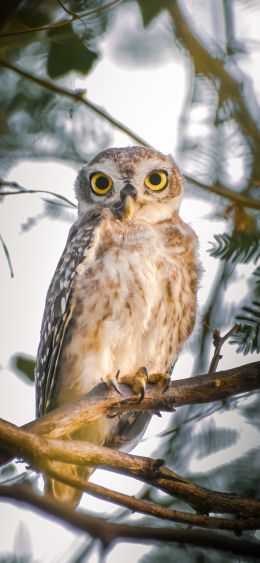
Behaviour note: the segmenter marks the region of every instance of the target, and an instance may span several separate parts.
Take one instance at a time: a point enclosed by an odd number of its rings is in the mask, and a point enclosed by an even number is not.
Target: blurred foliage
[[[190,3],[167,0],[130,0],[116,1],[106,10],[106,0],[64,0],[64,4],[56,0],[10,0],[1,6],[0,25],[0,56],[42,79],[51,80],[65,89],[92,71],[101,59],[103,42],[113,37],[116,21],[120,20],[121,29],[114,41],[114,56],[125,66],[158,65],[165,55],[178,58],[187,70],[188,90],[179,129],[178,161],[184,173],[197,181],[195,190],[188,182],[188,191],[212,202],[213,216],[226,221],[225,234],[216,234],[211,253],[219,262],[219,268],[203,311],[201,329],[194,338],[193,347],[196,359],[194,370],[198,373],[207,371],[212,334],[209,327],[222,330],[238,321],[243,329],[231,339],[242,353],[260,351],[259,304],[259,267],[250,273],[259,258],[259,219],[254,204],[259,196],[260,177],[258,108],[250,78],[243,71],[243,60],[256,52],[256,46],[236,34],[236,21],[251,12],[251,18],[259,17],[259,3],[249,0],[210,2],[206,8],[208,19],[214,21],[214,39],[206,34],[203,9],[197,2],[198,17],[193,20],[188,10]],[[76,163],[84,162],[110,144],[113,128],[92,111],[4,68],[0,72],[0,176],[4,177],[12,165],[25,158],[57,158]],[[248,443],[249,451],[240,456],[239,449],[231,462],[225,455],[239,441],[239,430],[229,427],[228,418],[232,419],[236,407],[247,424],[259,429],[259,396],[251,400],[247,398],[209,405],[195,405],[178,409],[172,418],[172,426],[161,437],[161,446],[155,457],[164,457],[174,471],[189,477],[203,486],[244,495],[259,496],[259,455]],[[225,555],[197,549],[160,547],[153,550],[142,561],[167,563],[171,561],[221,563],[227,560]],[[226,302],[225,292],[236,279],[237,266],[242,263],[248,264],[248,297],[234,309]],[[28,383],[33,381],[34,359],[18,353],[12,360],[13,367]],[[180,502],[158,494],[152,487],[145,487],[144,496],[176,508],[184,506]],[[45,212],[59,220],[63,216],[60,208],[47,201]],[[254,205],[245,209],[236,199],[237,193],[251,199]],[[215,186],[231,191],[231,202],[215,193]],[[203,468],[195,473],[193,464],[203,459]],[[209,462],[211,455],[216,461],[214,469],[208,470]],[[30,216],[24,228],[30,228],[36,223]],[[207,192],[198,190],[200,181],[208,186]],[[88,555],[84,551],[75,560],[83,560]],[[171,118],[167,114],[167,122],[171,127]],[[104,102],[107,84],[104,80]],[[7,560],[16,561],[16,556]]]
[[[173,2],[171,1],[173,0],[150,0],[149,2],[146,0],[138,0],[138,4],[140,8],[142,16],[143,23],[145,27],[148,26],[153,19],[164,10],[171,6]]]
[[[236,319],[241,325],[241,330],[233,336],[231,343],[238,344],[238,352],[242,352],[246,354],[250,352],[255,352],[260,353],[260,266],[258,266],[254,272],[252,278],[250,279],[251,291],[251,297],[248,301],[248,304],[243,306],[240,313],[236,315]]]
[[[109,139],[109,132],[101,123],[101,119],[95,116],[86,109],[68,99],[59,96],[6,70],[1,70],[0,75],[0,132],[1,140],[0,163],[0,174],[3,175],[15,162],[24,158],[43,157],[59,158],[74,162],[86,161],[92,153],[107,146]],[[56,29],[51,27],[53,21],[58,22],[63,21],[66,14],[58,2],[52,1],[22,2],[17,0],[14,4],[10,3],[10,11],[3,22],[3,14],[0,24],[0,55],[41,77],[57,78],[72,72],[76,77],[77,71],[84,75],[91,70],[93,63],[98,60],[98,55],[95,51],[95,31],[100,35],[106,30],[110,16],[110,12],[80,22],[75,22]],[[48,25],[47,31],[8,36],[13,33]],[[88,7],[97,6],[97,2],[88,2]],[[65,78],[60,81],[63,86],[68,86]]]
[[[72,25],[68,25],[64,28],[61,28],[50,30],[48,34],[50,45],[47,64],[47,72],[51,79],[57,78],[72,71],[78,71],[84,75],[88,73],[91,69],[93,64],[98,58],[97,54],[90,50],[80,39],[73,29]]]
[[[34,383],[35,379],[35,375],[34,371],[35,367],[35,360],[36,359],[31,356],[23,354],[17,354],[11,357],[11,365],[14,370],[26,383]]]
[[[167,547],[160,548],[160,547],[153,550],[152,553],[145,556],[140,560],[140,563],[158,563],[159,560],[162,563],[171,563],[179,561],[183,563],[227,563],[227,555],[222,555],[217,553],[216,551],[212,552],[210,550],[204,551],[195,547],[190,548],[185,546],[173,547],[165,546]],[[229,563],[237,563],[237,558],[232,558],[229,553],[229,557],[228,559]]]
[[[238,345],[237,352],[246,354],[255,352],[260,353],[260,266],[258,266],[253,273],[249,281],[251,289],[247,302],[242,308],[240,313],[236,314],[235,320],[240,324],[240,330],[231,338],[231,343]],[[222,260],[229,260],[234,263],[246,263],[250,262],[257,263],[260,257],[260,237],[254,233],[234,230],[231,236],[227,234],[215,235],[217,244],[210,252],[211,255]]]
[[[234,230],[231,236],[227,234],[214,235],[216,243],[210,251],[211,256],[222,259],[230,260],[233,262],[241,262],[246,263],[251,261],[257,262],[260,257],[260,237],[250,233],[241,231]]]

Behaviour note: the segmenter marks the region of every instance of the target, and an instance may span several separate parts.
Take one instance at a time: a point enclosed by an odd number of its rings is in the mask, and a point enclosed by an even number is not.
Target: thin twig
[[[219,182],[215,182],[211,185],[206,184],[194,178],[184,174],[184,179],[205,191],[209,192],[214,193],[232,201],[243,207],[255,209],[260,209],[260,200],[253,199],[242,193],[236,192],[225,186]]]
[[[41,26],[30,28],[23,29],[15,32],[3,33],[0,34],[0,38],[6,38],[30,33],[34,33],[56,29],[61,28],[70,24],[77,20],[86,19],[84,18],[90,17],[95,14],[101,13],[114,5],[122,1],[123,0],[114,0],[109,2],[105,5],[91,10],[82,14],[83,15],[74,14],[71,18],[62,20],[58,22],[49,25]],[[67,13],[71,14],[73,13],[67,10],[66,11],[64,6],[62,6]]]
[[[112,125],[122,132],[127,135],[140,145],[145,146],[149,145],[140,137],[119,121],[114,118],[101,108],[88,100],[85,96],[85,90],[72,90],[58,86],[56,83],[41,78],[29,73],[5,60],[0,57],[0,66],[8,69],[28,80],[59,95],[61,95],[70,99],[74,102],[82,104],[93,111]]]
[[[69,15],[73,17],[73,19],[80,19],[80,16],[74,12],[70,10],[65,6],[61,0],[56,0],[62,9]]]
[[[5,242],[1,234],[0,235],[0,241],[2,245],[5,256],[8,264],[11,278],[14,278],[14,272],[11,260],[9,251]]]
[[[81,530],[100,540],[106,549],[115,541],[129,541],[134,539],[141,542],[154,541],[172,542],[187,545],[195,545],[204,548],[212,548],[221,551],[234,553],[237,555],[252,556],[256,557],[260,555],[260,546],[259,542],[234,539],[222,534],[200,530],[153,527],[138,526],[121,523],[112,523],[99,518],[71,510],[68,505],[60,503],[47,497],[41,497],[34,492],[28,486],[21,485],[10,487],[0,486],[0,497],[18,502],[24,503],[42,512],[60,520],[78,530]]]
[[[219,331],[217,329],[213,330],[211,328],[213,335],[213,344],[215,348],[214,352],[209,368],[209,373],[215,373],[217,369],[219,362],[222,358],[223,357],[220,353],[223,345],[228,339],[228,338],[236,332],[241,328],[240,325],[235,324],[224,336],[221,336]]]
[[[0,187],[2,186],[6,186],[11,187],[17,191],[15,191],[9,192],[11,191],[0,191],[0,197],[15,195],[26,194],[35,194],[40,193],[44,194],[51,195],[62,201],[67,204],[67,206],[75,208],[77,208],[77,205],[75,204],[70,200],[64,196],[60,194],[50,191],[46,190],[28,189],[21,186],[16,182],[12,182],[3,180],[0,180]]]

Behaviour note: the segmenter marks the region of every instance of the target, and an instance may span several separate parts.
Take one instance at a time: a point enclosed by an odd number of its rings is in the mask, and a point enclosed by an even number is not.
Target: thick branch
[[[51,499],[44,497],[40,497],[27,487],[23,486],[14,486],[10,487],[0,486],[0,497],[18,502],[25,503],[53,517],[63,521],[74,528],[88,533],[94,537],[100,539],[104,547],[110,546],[115,540],[120,541],[125,540],[153,541],[176,542],[182,544],[216,549],[220,551],[229,551],[237,555],[252,556],[256,557],[260,555],[260,550],[259,543],[246,540],[239,540],[211,532],[185,529],[145,527],[123,524],[116,524],[85,514],[73,511],[65,505]]]
[[[149,385],[143,401],[134,403],[130,410],[141,411],[161,411],[170,412],[175,408],[185,405],[200,404],[222,400],[235,395],[260,389],[260,362],[255,362],[228,370],[220,371],[210,374],[197,376],[172,382],[167,391],[163,392],[158,390],[157,386]],[[25,429],[54,438],[58,438],[66,436],[83,426],[95,421],[103,415],[129,411],[129,405],[124,405],[124,400],[118,395],[114,389],[108,389],[106,385],[102,383],[97,386],[86,396],[51,412],[43,417],[24,426]],[[127,397],[131,396],[131,390],[124,385],[124,392]]]
[[[201,513],[215,512],[236,514],[239,518],[260,518],[260,501],[208,490],[192,483],[181,477],[169,469],[162,467],[162,460],[156,460],[127,454],[85,442],[73,440],[51,440],[24,431],[5,421],[0,421],[0,435],[2,447],[9,453],[21,457],[33,465],[39,470],[44,471],[47,463],[47,472],[50,468],[49,462],[53,460],[82,465],[97,465],[110,468],[143,481],[161,489],[169,494],[180,498],[195,508]],[[258,527],[256,520],[252,528]]]
[[[54,440],[40,442],[38,437],[18,429],[14,426],[3,422],[0,428],[1,443],[9,453],[19,455],[39,467],[39,460],[46,459],[57,459],[61,461],[105,466],[110,467],[158,487],[168,493],[180,498],[201,512],[235,513],[240,517],[259,517],[260,511],[260,501],[208,490],[193,484],[166,468],[160,467],[161,460],[150,460],[136,456],[131,456],[106,448],[101,448],[85,442],[73,442]],[[187,384],[191,383],[190,388],[191,402],[195,402],[194,397],[200,402],[204,402],[208,383],[210,391],[218,390],[224,385],[222,380],[226,378],[225,396],[231,395],[229,386],[234,376],[239,377],[243,376],[244,384],[239,387],[232,385],[232,389],[236,388],[239,392],[259,387],[259,362],[225,372],[204,376],[199,376],[172,384],[172,388],[179,386],[179,403],[184,404],[180,391],[184,387],[187,404]],[[25,429],[41,434],[48,429],[50,435],[55,434],[49,424],[51,415],[47,415],[40,420],[25,426]],[[93,396],[97,402],[99,416],[105,413],[100,407],[104,402],[109,404],[109,400],[102,401],[102,393],[113,395],[113,392],[100,385],[88,395],[88,400],[92,396],[92,407],[94,412]],[[77,412],[74,404],[73,410],[78,422],[82,423],[81,413],[86,424],[84,413],[91,411],[87,399],[81,399],[81,408]],[[61,427],[64,413],[62,408],[56,410],[55,428]],[[73,418],[70,413],[71,426],[67,426],[67,437],[70,433],[70,428],[77,428],[73,423]],[[171,389],[161,396],[167,395],[171,395]],[[176,393],[176,403],[178,400],[178,394]],[[43,425],[48,420],[47,426]],[[97,390],[102,391],[98,395]],[[61,417],[57,416],[60,412]]]
[[[221,400],[242,393],[260,388],[260,362],[249,364],[228,370],[177,381],[172,383],[167,391],[163,393],[154,386],[149,386],[143,401],[138,403],[133,399],[132,411],[172,411],[174,407],[190,404],[197,404]],[[63,438],[70,435],[81,428],[110,413],[129,411],[129,405],[124,405],[124,400],[112,389],[108,389],[106,385],[102,383],[97,386],[86,396],[53,411],[41,418],[25,425],[23,429],[38,435],[44,435],[50,438]],[[0,463],[5,463],[10,459],[10,455],[3,451],[0,457]],[[124,386],[126,396],[130,396],[129,388]]]
[[[53,469],[52,463],[45,465],[45,474],[62,482],[89,493],[92,495],[120,505],[125,507],[132,511],[150,515],[156,517],[189,525],[207,528],[212,528],[226,530],[240,531],[260,528],[260,501],[259,504],[259,518],[246,517],[237,519],[228,519],[212,517],[205,515],[188,513],[183,511],[176,511],[149,501],[140,500],[136,498],[107,488],[76,477],[68,476],[65,471],[57,470]]]
[[[121,468],[123,472],[129,475],[149,477],[156,476],[159,468],[162,464],[164,460],[155,460],[139,456],[130,455],[110,448],[98,446],[89,442],[73,440],[62,440],[48,439],[22,430],[14,425],[0,419],[0,428],[1,446],[9,452],[28,461],[38,468],[48,461],[53,460],[69,463],[73,463],[81,465],[100,466],[116,469]]]

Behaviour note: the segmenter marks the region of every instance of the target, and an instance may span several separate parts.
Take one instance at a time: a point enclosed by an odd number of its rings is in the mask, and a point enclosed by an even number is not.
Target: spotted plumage
[[[145,366],[149,373],[169,370],[176,360],[183,344],[191,332],[195,321],[198,272],[196,253],[196,236],[191,228],[180,219],[179,208],[182,192],[182,178],[172,158],[151,149],[132,147],[103,151],[79,172],[76,184],[79,218],[71,228],[65,249],[56,270],[47,295],[36,368],[37,394],[37,411],[38,417],[58,406],[69,402],[89,391],[102,380],[109,380],[120,370],[121,378],[134,386],[136,374],[141,366]],[[150,419],[150,413],[131,413],[112,419],[102,418],[72,437],[114,447],[129,447],[140,438]],[[48,487],[56,497],[76,503],[80,493],[71,487],[52,481]],[[67,466],[68,475],[78,474],[76,466]],[[79,474],[90,475],[90,469],[81,469]]]

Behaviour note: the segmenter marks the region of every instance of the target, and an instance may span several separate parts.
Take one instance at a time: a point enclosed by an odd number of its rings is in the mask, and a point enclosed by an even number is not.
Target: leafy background
[[[238,355],[236,361],[229,345],[225,350],[235,364],[253,361],[260,348],[259,311],[260,307],[259,232],[257,204],[259,193],[259,111],[256,100],[260,83],[255,74],[259,45],[256,40],[254,23],[259,17],[259,4],[253,1],[231,0],[185,2],[149,0],[109,2],[74,0],[23,1],[13,0],[1,7],[0,64],[0,199],[8,223],[8,197],[28,197],[28,188],[14,183],[12,173],[20,163],[64,162],[73,172],[97,152],[115,142],[115,130],[109,117],[105,119],[94,109],[39,84],[5,68],[5,60],[42,80],[52,81],[62,89],[86,89],[85,97],[88,101],[88,76],[95,72],[103,56],[104,44],[108,45],[111,57],[129,71],[129,86],[138,89],[138,82],[132,83],[132,69],[154,68],[155,87],[160,77],[159,70],[167,56],[179,61],[185,70],[186,92],[178,127],[178,138],[175,155],[186,178],[186,192],[189,197],[210,203],[210,219],[225,226],[223,232],[216,232],[207,249],[217,262],[209,293],[203,300],[200,322],[188,349],[193,356],[193,366],[188,373],[206,373],[212,348],[211,327],[225,331],[238,322],[242,328],[231,338]],[[259,428],[259,397],[248,396],[212,405],[185,407],[153,426],[160,435],[154,455],[165,458],[173,469],[206,487],[259,497],[259,451],[256,447]],[[75,215],[74,200],[61,199],[68,194],[57,191],[57,195],[41,194],[41,207],[28,206],[27,220],[21,226],[22,234],[38,228],[48,219],[68,225]],[[143,556],[141,551],[135,556],[142,561],[226,561],[225,556],[197,549],[159,546]],[[23,378],[24,385],[33,383],[34,358],[31,349],[12,355],[9,372]],[[21,552],[26,554],[25,561],[33,561],[29,531],[24,523],[17,532],[13,555],[2,557],[1,561],[19,561]],[[80,549],[76,546],[67,557],[68,561],[87,561],[93,557],[93,542],[84,540]],[[180,502],[159,494],[150,487],[144,487],[139,494],[175,508],[182,507]],[[1,267],[16,270],[3,230],[1,239],[3,254]],[[242,279],[246,288],[240,302],[232,300],[232,287]],[[105,75],[101,86],[105,105],[110,83]],[[172,125],[171,109],[167,107],[163,126],[168,129]],[[129,519],[129,512],[117,509],[112,518]],[[150,119],[156,125],[156,114],[160,106],[160,98]],[[151,519],[138,516],[138,523],[150,523]],[[251,207],[243,206],[243,197],[253,202]],[[231,200],[221,196],[226,190],[234,196]],[[204,13],[211,24],[209,33],[204,21]],[[123,144],[135,143],[124,135]],[[239,446],[247,441],[247,449]],[[5,469],[1,479],[7,479]],[[136,107],[137,121],[140,108]]]

